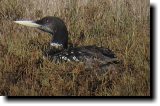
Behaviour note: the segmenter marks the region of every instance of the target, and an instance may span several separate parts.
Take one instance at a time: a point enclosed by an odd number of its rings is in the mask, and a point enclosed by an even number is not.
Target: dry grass
[[[88,0],[0,0],[0,77],[0,95],[50,95],[54,96],[67,95],[83,96],[81,95],[92,96],[150,96],[150,23],[150,16],[149,12],[150,6],[149,0],[96,0],[92,1]],[[122,62],[119,66],[117,73],[111,71],[99,76],[96,73],[96,68],[93,70],[86,70],[83,68],[83,64],[67,63],[59,64],[55,64],[50,61],[42,61],[42,50],[45,50],[50,40],[50,36],[46,33],[42,32],[38,30],[18,25],[12,22],[13,20],[22,19],[39,19],[47,15],[61,17],[65,22],[70,33],[70,40],[74,41],[82,30],[85,32],[86,40],[80,46],[96,44],[94,45],[107,47],[114,51],[117,56]]]

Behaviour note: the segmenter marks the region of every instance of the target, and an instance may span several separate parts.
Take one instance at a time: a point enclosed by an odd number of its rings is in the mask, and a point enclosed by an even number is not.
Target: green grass
[[[57,0],[57,3],[50,0],[0,0],[0,77],[0,95],[45,95],[58,96],[65,95],[84,96],[82,95],[91,96],[150,96],[150,23],[150,4],[149,0],[94,0],[90,3],[89,0],[74,0],[69,2],[62,0]],[[13,20],[24,19],[29,19],[36,20],[48,15],[59,17],[64,20],[70,33],[70,39],[73,43],[81,31],[84,31],[86,37],[85,41],[78,46],[93,45],[101,46],[111,49],[117,56],[121,62],[117,67],[116,71],[110,71],[101,75],[97,75],[97,69],[89,70],[84,70],[84,64],[78,63],[68,63],[56,64],[48,60],[42,61],[42,51],[46,49],[50,40],[50,36],[46,33],[40,31],[36,29],[22,26],[13,23]]]

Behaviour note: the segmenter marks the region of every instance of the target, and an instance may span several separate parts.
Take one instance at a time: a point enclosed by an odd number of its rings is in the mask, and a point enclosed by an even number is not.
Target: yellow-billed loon
[[[68,33],[67,28],[64,22],[60,18],[51,16],[48,16],[36,21],[13,21],[15,22],[23,25],[37,28],[41,30],[49,33],[52,35],[52,39],[50,45],[54,47],[54,49],[50,49],[49,51],[45,51],[44,53],[45,57],[47,57],[57,63],[65,61],[71,61],[82,62],[88,65],[89,64],[97,63],[103,66],[111,63],[116,63],[117,61],[117,59],[114,53],[110,50],[106,48],[100,47],[94,46],[96,45],[91,46],[73,47],[68,47]],[[55,53],[55,49],[59,49],[60,47],[61,49],[57,51]]]

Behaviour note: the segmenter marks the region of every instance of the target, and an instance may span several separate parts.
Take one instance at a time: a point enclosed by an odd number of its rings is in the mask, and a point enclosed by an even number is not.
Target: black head
[[[60,46],[61,46],[61,47],[66,49],[68,46],[68,33],[67,28],[65,24],[61,19],[56,17],[48,16],[49,17],[45,17],[39,20],[35,21],[35,23],[41,25],[39,28],[41,30],[49,33],[53,35],[51,42],[51,45],[56,47],[56,48]]]

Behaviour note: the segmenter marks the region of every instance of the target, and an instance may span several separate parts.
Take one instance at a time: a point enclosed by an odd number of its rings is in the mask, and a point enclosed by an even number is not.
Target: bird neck
[[[52,41],[51,42],[51,46],[54,46],[56,48],[67,49],[68,47],[68,32],[61,32],[53,34]]]

